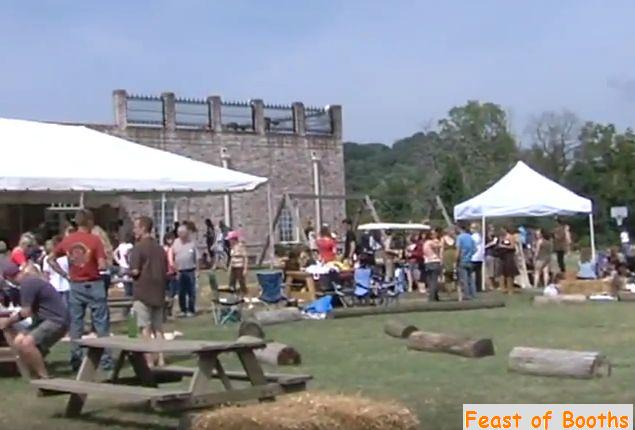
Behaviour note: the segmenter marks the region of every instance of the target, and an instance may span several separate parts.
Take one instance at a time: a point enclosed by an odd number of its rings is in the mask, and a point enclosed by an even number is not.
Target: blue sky
[[[122,87],[136,93],[158,93],[169,90],[183,96],[196,97],[219,94],[228,99],[260,98],[279,103],[299,100],[312,105],[341,104],[344,110],[344,139],[388,143],[427,127],[445,114],[451,107],[471,99],[497,102],[510,112],[512,126],[520,136],[529,118],[543,111],[568,108],[584,119],[615,123],[620,127],[635,126],[635,1],[538,0],[528,1],[483,0],[475,1],[338,1],[334,0],[202,1],[32,1],[6,0],[0,3],[0,33],[2,62],[0,68],[0,116],[65,121],[112,122],[111,90]]]

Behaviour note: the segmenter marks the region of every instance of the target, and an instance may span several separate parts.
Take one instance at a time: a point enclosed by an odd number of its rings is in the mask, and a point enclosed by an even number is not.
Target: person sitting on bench
[[[21,309],[7,318],[0,318],[0,329],[4,331],[5,339],[17,352],[22,361],[36,378],[49,378],[43,357],[49,352],[50,348],[62,338],[68,330],[70,320],[67,308],[62,298],[52,285],[40,278],[27,273],[14,263],[5,260],[0,267],[0,275],[4,281],[18,287],[20,291],[20,297]],[[28,332],[17,323],[30,317],[37,321],[37,325]]]

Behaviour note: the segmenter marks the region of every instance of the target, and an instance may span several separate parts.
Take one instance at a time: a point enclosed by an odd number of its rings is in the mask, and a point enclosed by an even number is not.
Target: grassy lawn
[[[452,332],[477,336],[491,336],[494,340],[497,356],[480,359],[471,359],[441,354],[407,351],[403,342],[384,335],[382,329],[386,316],[323,321],[306,321],[267,328],[268,336],[296,346],[303,353],[304,365],[292,371],[312,373],[315,378],[310,389],[362,394],[379,398],[395,398],[410,406],[420,416],[424,429],[454,429],[459,426],[462,403],[631,403],[635,393],[635,331],[633,327],[635,304],[622,303],[533,308],[529,297],[519,295],[510,299],[506,308],[474,311],[404,314],[403,318],[427,330]],[[169,429],[176,426],[177,419],[146,412],[136,405],[117,407],[108,401],[89,398],[85,410],[87,415],[78,421],[60,418],[66,397],[37,398],[27,385],[17,378],[1,378],[2,405],[0,412],[0,428],[90,430],[105,427],[114,430],[145,428]],[[506,362],[509,351],[516,345],[562,348],[600,350],[606,353],[614,365],[613,375],[609,378],[587,381],[532,377],[506,373]],[[235,336],[236,326],[214,327],[208,314],[191,320],[170,324],[191,339],[230,339]],[[65,364],[67,347],[59,344],[50,357],[58,374],[69,371]]]

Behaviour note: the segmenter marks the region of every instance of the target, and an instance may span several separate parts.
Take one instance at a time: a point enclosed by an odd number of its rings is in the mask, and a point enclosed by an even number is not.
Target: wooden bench
[[[270,373],[263,373],[267,382],[278,383],[283,387],[286,393],[304,390],[306,387],[306,383],[313,379],[312,375],[304,374]],[[157,381],[166,381],[175,382],[177,378],[190,377],[194,376],[197,369],[192,367],[182,366],[165,366],[163,367],[153,368],[152,372]],[[224,374],[231,380],[250,382],[250,379],[246,372],[242,371],[225,370]],[[212,378],[221,378],[216,369],[212,373]]]
[[[165,389],[122,385],[108,383],[83,381],[60,378],[42,379],[31,381],[31,385],[38,389],[40,396],[46,396],[64,394],[94,395],[120,399],[146,401],[160,400],[166,398],[172,398],[189,395],[186,390],[169,390]]]

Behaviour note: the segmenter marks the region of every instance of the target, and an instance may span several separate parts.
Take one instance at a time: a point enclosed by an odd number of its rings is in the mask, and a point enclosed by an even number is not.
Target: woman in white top
[[[126,234],[124,239],[114,251],[113,258],[119,267],[119,274],[123,279],[123,283],[126,296],[131,297],[133,293],[132,290],[132,280],[129,275],[130,263],[130,252],[133,247],[133,240],[131,234]]]
[[[48,263],[48,259],[44,257],[43,261],[42,272],[45,278],[61,295],[68,309],[69,302],[70,286],[69,281],[54,270],[51,267]],[[51,255],[56,246],[61,242],[62,238],[61,236],[55,236],[54,238],[46,242],[45,249],[47,255]],[[66,255],[55,259],[65,273],[68,273],[69,269],[68,257]]]

